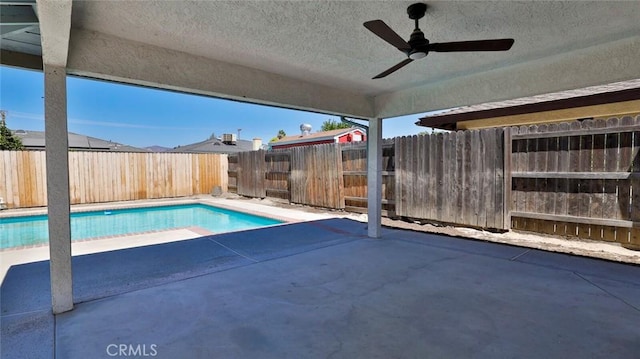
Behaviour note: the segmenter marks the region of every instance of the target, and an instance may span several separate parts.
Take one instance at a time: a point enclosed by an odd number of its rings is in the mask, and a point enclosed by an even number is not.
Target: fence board
[[[444,148],[443,152],[445,159],[444,166],[445,164],[445,174],[444,176],[446,183],[444,187],[446,196],[445,203],[446,203],[445,210],[445,222],[456,223],[456,218],[457,214],[455,210],[458,194],[459,186],[455,186],[458,178],[456,168],[457,163],[456,154],[456,137],[455,133],[448,133],[443,135],[444,137]]]
[[[496,216],[495,209],[496,199],[495,189],[496,181],[501,180],[496,178],[496,172],[495,161],[499,147],[497,147],[496,136],[496,129],[487,129],[489,130],[480,132],[481,150],[480,155],[482,160],[483,170],[479,175],[481,176],[483,185],[480,193],[479,212],[479,220],[478,225],[487,228],[498,228],[495,222]],[[486,211],[482,210],[483,205],[492,204],[493,202],[494,207]],[[499,216],[503,216],[502,210]]]
[[[420,218],[435,218],[437,214],[437,209],[435,206],[435,177],[432,175],[435,171],[435,161],[432,157],[435,152],[435,136],[426,137],[412,136],[412,147],[408,148],[409,154],[406,160],[411,161],[416,161],[415,166],[416,170],[412,174],[413,189],[418,193],[412,193],[411,187],[408,194],[410,203],[409,206]],[[420,203],[420,199],[424,200],[423,206]],[[412,152],[411,148],[416,150]]]
[[[495,146],[495,152],[493,166],[495,170],[494,181],[494,197],[493,214],[495,218],[494,223],[496,229],[511,229],[511,220],[505,221],[508,217],[507,212],[508,204],[511,198],[511,181],[509,176],[509,184],[505,186],[505,174],[506,168],[511,168],[511,158],[507,159],[505,155],[505,146],[510,152],[511,148],[511,139],[509,129],[505,129],[495,128],[494,143],[490,146]]]
[[[12,169],[5,167],[8,165],[7,164],[4,158],[5,156],[6,151],[0,151],[0,174],[4,174],[8,177],[7,175]],[[2,201],[1,202],[5,203],[9,200],[8,197],[7,189],[8,181],[0,181],[0,197],[2,197]]]
[[[469,186],[469,196],[468,200],[469,206],[469,224],[473,226],[478,226],[478,221],[479,191],[482,186],[479,180],[479,175],[483,168],[481,167],[480,156],[481,148],[479,142],[479,130],[473,130],[469,132],[470,138],[470,154],[469,165],[470,170],[469,177],[470,181]]]
[[[591,191],[592,195],[591,200],[590,216],[594,218],[610,218],[607,214],[603,212],[605,196],[604,190],[605,186],[605,182],[611,182],[601,178],[591,181]],[[606,168],[606,134],[594,134],[593,139],[592,162],[591,171],[596,172],[604,172]],[[596,240],[604,240],[604,232],[605,226],[592,225],[590,229],[590,238]],[[606,121],[603,119],[597,119],[594,124],[594,128],[606,128]]]
[[[632,221],[636,222],[640,222],[640,177],[634,175],[631,179],[631,190],[632,194],[631,203],[631,212],[630,216]],[[637,126],[637,130],[633,132],[633,144],[634,146],[632,154],[633,165],[632,170],[635,173],[640,173],[640,115],[632,122]],[[640,228],[631,228],[628,240],[624,245],[627,247],[640,250]]]
[[[560,137],[550,137],[546,139],[546,172],[549,173],[558,172],[560,164]],[[550,177],[546,179],[546,187],[545,205],[544,209],[546,213],[556,214],[558,210],[557,206],[559,201],[558,199],[559,193],[556,192],[559,187],[560,178],[552,178]],[[555,221],[549,221],[545,227],[547,233],[556,234],[560,228],[564,232],[564,227],[562,223]],[[550,124],[548,127],[548,132],[558,132],[560,128],[558,124]]]
[[[455,223],[464,223],[464,216],[463,207],[465,199],[464,194],[464,151],[465,131],[458,131],[449,135],[455,135],[456,139],[456,145],[455,149],[456,153],[456,164],[455,168],[456,174],[456,197],[455,206],[453,210],[456,214],[456,219]]]
[[[604,182],[604,186],[603,191],[604,195],[603,202],[603,218],[609,217],[613,219],[622,219],[622,217],[618,203],[618,189],[620,180],[609,180]],[[620,143],[620,133],[607,133],[606,138],[604,159],[605,161],[605,171],[610,172],[616,172],[621,171],[619,151]],[[616,241],[616,227],[605,226],[603,229],[603,240],[612,241]],[[612,118],[607,120],[606,127],[618,127],[619,123],[619,118]]]
[[[514,170],[520,172],[528,170],[527,139],[520,139],[514,142],[514,148],[515,152],[512,157],[513,159]],[[515,205],[513,209],[515,211],[526,211],[526,197],[527,183],[526,179],[516,178],[514,181],[513,185]],[[512,219],[513,223],[513,228],[524,228],[525,220],[516,217]],[[524,134],[528,134],[528,127],[523,126],[513,128],[513,135]]]
[[[591,203],[592,199],[591,190],[591,181],[584,179],[580,179],[578,183],[578,216],[583,217],[590,217]],[[587,172],[591,171],[591,165],[593,145],[593,135],[589,134],[580,136],[580,145],[579,156],[578,171],[583,172]],[[585,224],[578,224],[578,236],[582,238],[590,238],[591,229],[589,225]],[[589,130],[593,129],[594,125],[593,120],[586,120],[580,124],[582,129]]]
[[[436,211],[434,218],[439,221],[447,221],[447,217],[444,215],[446,199],[444,198],[446,194],[443,190],[445,188],[443,171],[444,167],[443,152],[443,134],[439,133],[435,135],[434,148],[434,153],[432,158],[435,167],[434,172],[430,173],[430,177],[435,179],[431,190],[434,196],[434,207]]]
[[[401,173],[396,171],[394,179],[395,181],[396,205],[396,213],[406,212],[404,207],[408,200],[407,192],[409,187],[408,183],[409,179],[405,176],[408,172],[405,171]],[[396,137],[394,140],[394,144],[396,156],[395,162],[397,167],[403,167],[405,166],[404,162],[407,157],[408,146],[404,145],[408,137]]]
[[[556,183],[556,195],[555,214],[562,215],[568,215],[568,203],[569,183],[568,179],[564,178],[562,179],[558,179]],[[569,172],[570,168],[569,143],[569,137],[565,136],[558,136],[558,171],[563,172]],[[568,229],[566,224],[563,223],[556,226],[556,233],[563,235],[568,234]],[[569,123],[562,123],[558,125],[558,131],[569,131]]]
[[[539,213],[549,213],[549,211],[553,211],[551,197],[548,190],[549,182],[549,178],[535,178],[535,192],[534,196],[536,196],[535,211]],[[547,155],[549,151],[549,138],[544,137],[535,139],[536,143],[535,164],[535,171],[539,173],[549,172]],[[537,221],[536,224],[538,232],[544,233],[553,234],[555,227],[553,222],[545,221]],[[541,134],[548,132],[548,126],[545,124],[538,126],[537,132]]]

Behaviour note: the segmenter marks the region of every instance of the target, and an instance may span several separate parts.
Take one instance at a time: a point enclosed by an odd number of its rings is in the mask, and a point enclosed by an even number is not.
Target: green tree
[[[274,142],[279,140],[285,137],[286,137],[286,132],[284,130],[280,129],[277,134],[277,136],[272,138],[269,142]]]
[[[343,122],[338,122],[331,119],[327,119],[329,120],[324,121],[321,126],[321,131],[328,131],[338,129],[342,129],[351,128],[351,125],[348,124]]]
[[[23,146],[20,138],[12,134],[10,130],[6,127],[6,123],[5,119],[6,115],[6,111],[0,110],[0,150],[22,150]]]

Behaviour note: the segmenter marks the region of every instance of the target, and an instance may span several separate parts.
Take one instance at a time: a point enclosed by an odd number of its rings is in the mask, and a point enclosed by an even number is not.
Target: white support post
[[[62,313],[73,309],[73,301],[71,253],[70,204],[68,149],[67,110],[66,71],[64,67],[51,66],[44,64],[45,102],[45,133],[48,224],[49,238],[52,309],[54,314]]]
[[[368,214],[368,236],[371,238],[381,238],[381,211],[382,207],[381,203],[382,195],[382,118],[377,118],[369,120],[369,128],[367,140],[367,192]]]

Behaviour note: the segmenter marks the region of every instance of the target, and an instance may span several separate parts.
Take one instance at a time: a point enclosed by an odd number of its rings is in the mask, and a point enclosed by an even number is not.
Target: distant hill
[[[164,152],[171,149],[166,147],[154,145],[154,146],[145,147],[144,149],[148,150],[152,152]]]

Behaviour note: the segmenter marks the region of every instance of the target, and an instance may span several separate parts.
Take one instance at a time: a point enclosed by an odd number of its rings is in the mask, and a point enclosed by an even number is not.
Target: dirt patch
[[[603,242],[538,234],[513,231],[499,233],[470,228],[419,223],[382,217],[382,224],[387,227],[439,234],[518,246],[596,258],[627,263],[640,264],[640,252],[624,248],[616,243]],[[287,201],[274,198],[256,199],[244,197],[233,194],[224,194],[223,198],[242,201],[252,201],[265,205],[319,214],[329,214],[341,216],[363,222],[367,222],[367,215],[331,209],[292,204]]]
[[[501,233],[492,232],[469,228],[449,226],[439,226],[428,224],[414,223],[396,219],[382,218],[382,224],[389,227],[425,232],[486,241],[544,250],[597,258],[628,263],[640,264],[640,252],[627,249],[615,243],[602,242],[575,238],[567,238],[545,235],[512,231]]]

